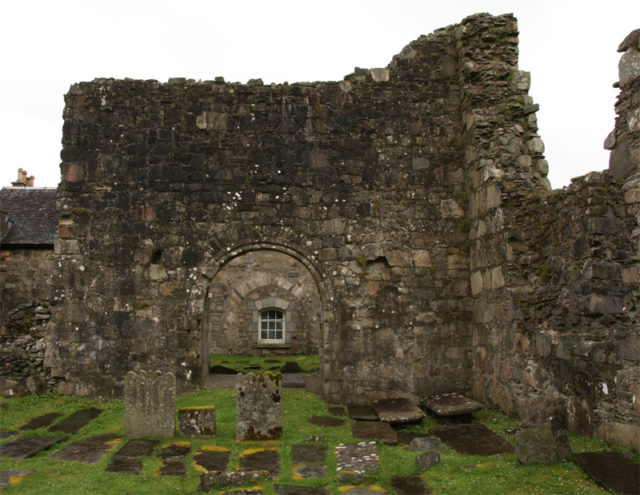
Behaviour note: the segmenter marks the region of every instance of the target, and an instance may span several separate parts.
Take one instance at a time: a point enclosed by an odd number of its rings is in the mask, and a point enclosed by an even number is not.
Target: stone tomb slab
[[[341,494],[354,495],[385,495],[386,493],[378,486],[367,486],[361,485],[348,488],[341,492]]]
[[[217,489],[225,487],[237,487],[260,480],[265,478],[266,473],[254,471],[234,471],[230,472],[222,471],[209,471],[201,474],[197,491],[208,492],[215,488]],[[241,492],[235,491],[231,492],[235,495]]]
[[[49,431],[54,432],[62,432],[70,434],[74,434],[87,424],[92,420],[101,414],[102,410],[97,408],[90,408],[82,409],[73,413],[69,416],[58,423],[48,428]]]
[[[325,462],[327,451],[327,445],[319,444],[313,444],[309,445],[291,445],[291,460],[292,464],[321,463]]]
[[[344,425],[346,423],[343,419],[327,416],[312,416],[308,421],[312,424],[317,426],[328,427],[335,427]]]
[[[288,388],[304,388],[306,384],[305,380],[303,375],[292,373],[283,373],[282,377],[282,381],[283,387]]]
[[[347,414],[344,406],[340,405],[329,405],[328,407],[328,411],[330,415],[337,416],[346,416]]]
[[[482,404],[476,401],[457,393],[445,393],[429,397],[423,400],[423,405],[437,415],[442,416],[456,416],[469,414],[482,408]]]
[[[275,477],[279,476],[280,470],[280,460],[278,452],[275,448],[252,448],[240,452],[239,457],[239,466],[242,471],[266,471],[271,477]]]
[[[158,440],[144,439],[132,439],[127,442],[111,459],[104,471],[113,472],[134,474],[138,475],[142,468],[142,456],[150,456],[159,442]]]
[[[293,479],[304,479],[304,480],[317,478],[321,479],[325,477],[327,469],[325,464],[302,464],[297,466],[293,466],[293,471],[294,475]]]
[[[194,462],[203,468],[207,471],[226,471],[230,456],[230,452],[228,449],[214,445],[203,445],[194,455]]]
[[[349,404],[347,407],[347,413],[348,417],[355,420],[368,421],[378,421],[378,417],[371,405],[359,404]]]
[[[24,478],[30,474],[36,473],[34,470],[7,470],[9,471],[0,470],[0,488],[5,486],[14,485],[19,483],[24,480]]]
[[[625,495],[629,494],[640,495],[640,466],[620,452],[609,451],[607,452],[590,452],[573,454],[574,461],[593,479],[608,490]]]
[[[45,428],[49,426],[56,419],[63,415],[58,412],[52,412],[31,418],[29,422],[19,427],[19,429],[23,431],[32,429]]]
[[[372,406],[380,421],[383,421],[392,424],[396,424],[418,422],[422,420],[425,416],[424,411],[415,405],[407,398],[390,398],[386,399],[381,399],[373,402]]]
[[[162,465],[158,468],[158,474],[162,476],[186,476],[186,463],[185,458],[191,451],[191,445],[185,442],[183,443],[175,443],[164,446],[157,455],[163,461]]]
[[[364,479],[367,473],[380,471],[379,457],[376,442],[371,440],[370,442],[364,442],[344,444],[339,444],[335,446],[336,464],[337,474],[341,481],[354,481]]]
[[[311,487],[291,485],[278,485],[276,484],[274,488],[277,495],[328,495],[329,493],[327,489],[323,487]]]
[[[64,435],[31,436],[26,435],[7,442],[0,445],[0,457],[7,457],[15,459],[22,459],[29,458],[49,448],[56,443],[64,441],[68,436]]]
[[[64,446],[59,450],[49,456],[54,459],[89,464],[94,464],[98,462],[109,452],[116,446],[120,438],[117,434],[102,434],[82,439]]]
[[[431,493],[431,488],[427,487],[420,476],[401,476],[395,475],[390,478],[391,485],[398,495],[426,495]]]
[[[358,439],[373,440],[378,440],[389,445],[397,445],[398,441],[397,432],[391,427],[389,423],[380,421],[353,421],[351,427],[353,437]]]
[[[430,433],[440,438],[446,444],[460,453],[472,455],[492,455],[504,453],[513,453],[514,449],[513,445],[503,439],[483,424],[471,424],[447,425],[431,429]]]

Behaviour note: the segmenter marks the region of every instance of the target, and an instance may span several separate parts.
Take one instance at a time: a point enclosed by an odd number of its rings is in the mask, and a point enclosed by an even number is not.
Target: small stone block
[[[423,402],[424,406],[439,416],[451,416],[469,414],[482,408],[482,404],[457,393],[444,393],[424,399]]]
[[[440,456],[438,452],[425,452],[418,455],[415,459],[416,466],[423,469],[440,464]]]
[[[196,407],[182,408],[178,410],[178,427],[180,436],[192,438],[210,438],[215,437],[216,431],[215,406],[204,406],[202,407]]]
[[[442,452],[442,444],[440,438],[436,437],[417,437],[412,440],[410,444],[410,450],[414,451],[433,452]]]

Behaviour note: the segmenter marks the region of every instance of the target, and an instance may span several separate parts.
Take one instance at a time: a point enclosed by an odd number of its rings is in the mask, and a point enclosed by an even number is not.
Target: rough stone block
[[[200,407],[179,408],[178,413],[178,428],[180,436],[195,438],[208,438],[215,437],[216,433],[215,406],[202,406]]]
[[[236,440],[240,441],[263,440],[272,440],[282,438],[282,406],[281,402],[282,390],[282,379],[280,374],[262,373],[239,375],[236,387]]]
[[[418,467],[422,469],[440,464],[440,456],[438,452],[424,452],[424,453],[417,455],[415,459],[415,462]]]
[[[515,448],[517,459],[520,464],[527,464],[540,463],[544,464],[567,460],[571,459],[571,452],[566,433],[561,430],[553,430],[551,424],[547,424],[533,427],[522,430],[516,436],[516,444]]]
[[[125,377],[124,390],[124,421],[125,435],[131,438],[154,437],[173,437],[175,432],[175,414],[176,380],[173,373],[163,373],[159,371],[137,372],[129,371]]]

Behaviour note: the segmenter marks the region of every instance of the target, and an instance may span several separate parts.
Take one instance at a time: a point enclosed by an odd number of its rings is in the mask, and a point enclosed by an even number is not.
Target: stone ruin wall
[[[375,391],[409,392],[418,395],[457,390],[530,419],[554,414],[576,431],[592,433],[621,444],[637,435],[638,299],[637,191],[627,160],[623,173],[588,174],[563,191],[550,193],[543,144],[537,134],[534,102],[528,94],[529,75],[517,68],[517,23],[512,16],[494,17],[482,14],[408,44],[386,69],[357,70],[340,82],[266,86],[256,80],[244,85],[223,82],[98,80],[73,86],[66,98],[59,207],[62,214],[58,250],[62,267],[59,280],[66,302],[56,314],[46,362],[63,381],[58,391],[79,394],[120,394],[124,374],[131,369],[161,368],[175,373],[182,391],[197,385],[202,377],[217,284],[233,261],[256,252],[276,251],[304,267],[315,283],[319,298],[322,370],[327,398],[365,397]],[[618,104],[617,155],[637,161],[637,135],[623,127],[638,107],[637,80],[623,89]]]
[[[510,176],[507,170],[497,186],[495,218],[499,218],[499,241],[490,248],[500,253],[502,293],[485,290],[491,279],[486,272],[474,271],[474,254],[482,253],[479,232],[486,230],[481,224],[471,235],[477,239],[471,255],[471,283],[475,301],[474,320],[491,325],[475,325],[473,395],[508,412],[516,412],[525,422],[535,422],[553,416],[575,433],[594,435],[615,444],[631,446],[640,451],[640,289],[640,204],[640,77],[640,64],[636,63],[635,78],[620,76],[621,92],[616,105],[616,128],[604,144],[613,150],[609,170],[574,179],[568,188],[550,193],[530,188],[516,175]]]
[[[0,249],[0,279],[2,283],[0,289],[0,393],[10,390],[19,391],[41,392],[48,386],[54,386],[56,381],[51,379],[47,368],[43,366],[45,347],[45,339],[48,329],[48,324],[55,301],[55,289],[50,285],[51,274],[55,271],[56,260],[52,249]]]

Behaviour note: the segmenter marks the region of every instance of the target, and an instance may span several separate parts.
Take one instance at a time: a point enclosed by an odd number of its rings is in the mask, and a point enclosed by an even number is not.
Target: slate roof
[[[52,246],[57,237],[57,228],[58,222],[56,204],[56,188],[16,187],[5,187],[0,190],[0,208],[7,210],[7,216],[12,225],[6,237],[0,241],[3,247],[31,246]]]

